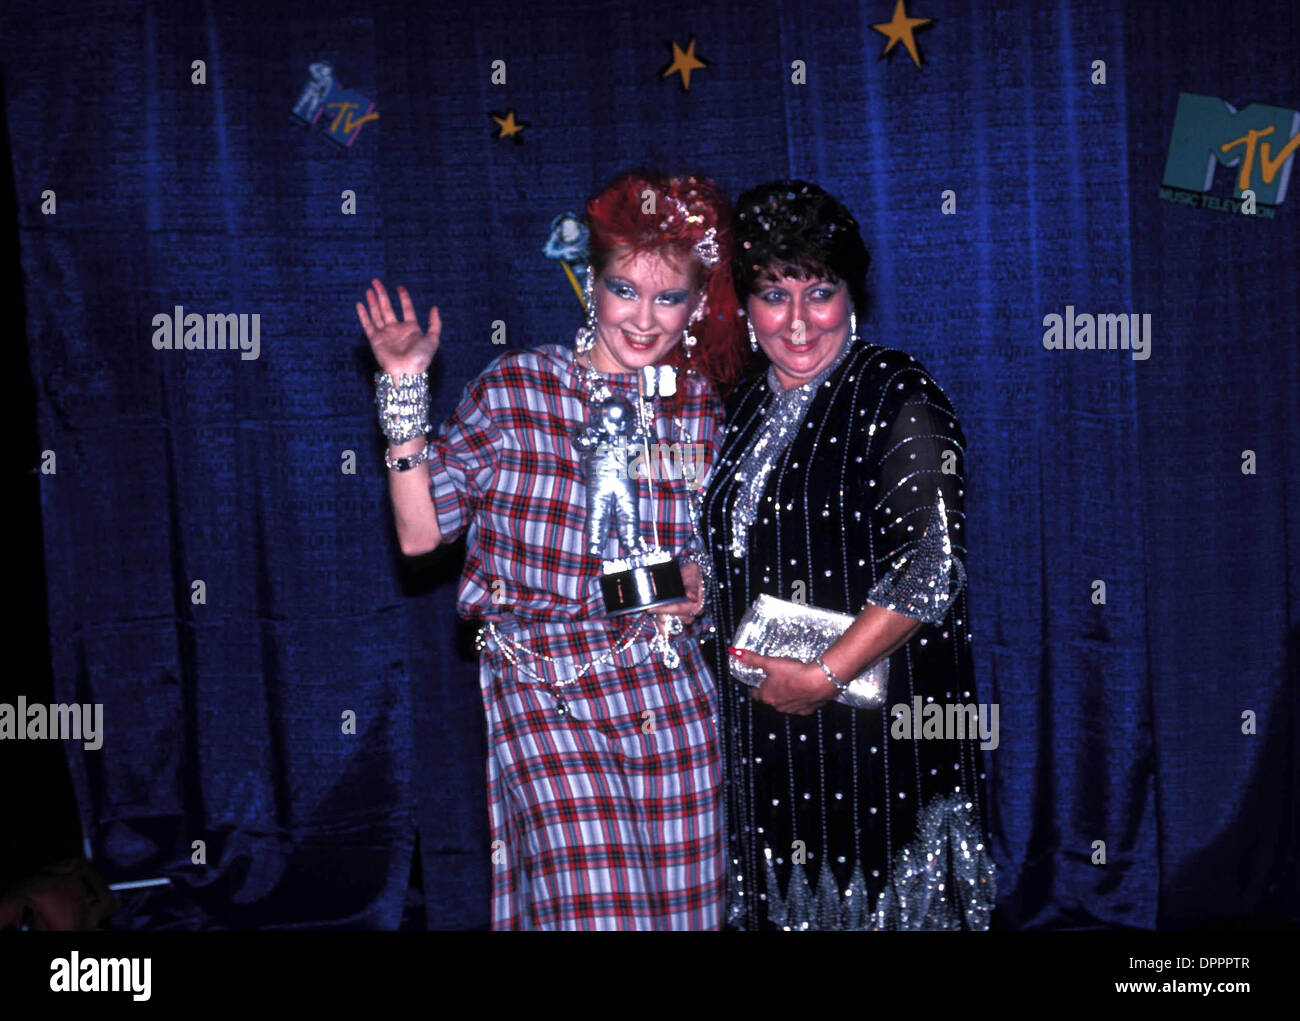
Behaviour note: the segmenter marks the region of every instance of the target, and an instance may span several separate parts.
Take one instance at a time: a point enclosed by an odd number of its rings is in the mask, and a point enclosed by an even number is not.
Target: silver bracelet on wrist
[[[402,373],[397,380],[390,373],[376,372],[374,378],[376,390],[375,399],[382,431],[391,444],[396,445],[422,435],[427,435],[430,427],[428,422],[429,400],[427,377],[424,373],[414,375]]]
[[[406,471],[428,460],[430,449],[429,444],[426,440],[424,448],[415,454],[392,458],[390,448],[385,449],[385,463],[390,470],[399,472]]]
[[[821,653],[813,660],[821,669],[836,688],[839,693],[843,693],[847,690],[849,686],[847,682],[842,682],[825,663]]]

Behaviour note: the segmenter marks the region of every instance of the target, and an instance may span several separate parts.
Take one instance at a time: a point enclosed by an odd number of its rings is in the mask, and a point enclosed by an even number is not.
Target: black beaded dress
[[[742,929],[986,929],[996,889],[988,846],[965,583],[965,440],[948,397],[913,358],[901,352],[853,340],[793,404],[770,370],[738,388],[728,403],[723,446],[705,497],[701,522],[709,549],[708,611],[715,632],[705,647],[718,683],[727,829],[728,927]],[[879,709],[854,709],[832,701],[810,716],[785,715],[757,701],[730,674],[727,647],[745,610],[762,594],[855,615],[871,602],[926,622],[890,659],[886,698]],[[787,441],[772,443],[779,419]],[[946,714],[948,732],[935,722],[935,713]]]

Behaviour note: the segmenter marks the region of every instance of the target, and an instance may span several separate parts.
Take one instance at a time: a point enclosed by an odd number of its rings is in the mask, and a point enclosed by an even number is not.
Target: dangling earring
[[[751,320],[746,319],[749,341],[752,350],[756,353],[760,348],[757,336]]]
[[[860,339],[857,332],[857,322],[855,312],[851,306],[849,319],[850,323],[850,330],[849,343],[856,343]]]
[[[690,325],[702,319],[704,314],[704,304],[702,301],[694,310],[689,318],[687,326],[683,333],[682,343],[685,350],[686,357],[690,358],[692,354],[692,350],[698,342],[698,338],[692,335],[690,331]]]
[[[596,312],[594,298],[594,278],[595,274],[592,266],[588,265],[584,282],[583,295],[586,312],[585,324],[576,331],[575,338],[575,353],[580,355],[588,353],[594,345],[596,337]]]

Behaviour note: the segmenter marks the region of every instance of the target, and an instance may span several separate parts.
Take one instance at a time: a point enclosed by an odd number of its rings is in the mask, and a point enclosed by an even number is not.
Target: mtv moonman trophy
[[[627,470],[628,443],[648,441],[648,431],[637,422],[637,413],[629,401],[615,394],[590,404],[597,417],[595,424],[574,430],[573,442],[581,457],[587,484],[587,516],[586,535],[589,551],[598,557],[604,553],[611,530],[626,555],[602,561],[601,589],[607,612],[611,616],[641,611],[687,598],[680,563],[658,545],[657,528],[654,544],[647,543],[640,533],[639,503],[636,482]],[[673,391],[661,381],[658,392],[668,397]]]

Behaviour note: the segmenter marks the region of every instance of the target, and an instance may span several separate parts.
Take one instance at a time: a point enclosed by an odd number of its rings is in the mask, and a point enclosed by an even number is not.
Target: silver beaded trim
[[[850,883],[841,894],[828,860],[824,857],[814,890],[803,865],[792,865],[785,897],[781,896],[770,849],[765,847],[763,868],[769,921],[786,930],[987,930],[996,898],[997,870],[979,832],[979,814],[961,791],[929,801],[919,815],[914,840],[897,855],[873,911],[867,902],[869,894],[860,860],[854,864]]]
[[[915,839],[899,853],[890,872],[891,880],[879,897],[871,926],[875,930],[953,930],[963,928],[979,931],[988,929],[996,897],[996,868],[984,844],[973,802],[959,792],[930,801],[918,817]]]
[[[921,539],[909,551],[898,556],[891,562],[889,571],[877,581],[868,594],[867,602],[929,624],[936,624],[942,621],[966,583],[966,572],[961,559],[953,552],[943,496],[940,491]]]
[[[774,395],[766,414],[766,421],[758,437],[736,466],[735,479],[740,483],[732,514],[733,528],[732,555],[742,559],[748,551],[748,531],[757,518],[759,501],[764,491],[768,476],[793,439],[820,387],[839,366],[852,349],[847,342],[833,360],[813,379],[799,386],[787,389],[782,386],[773,366],[768,369],[768,386]]]

